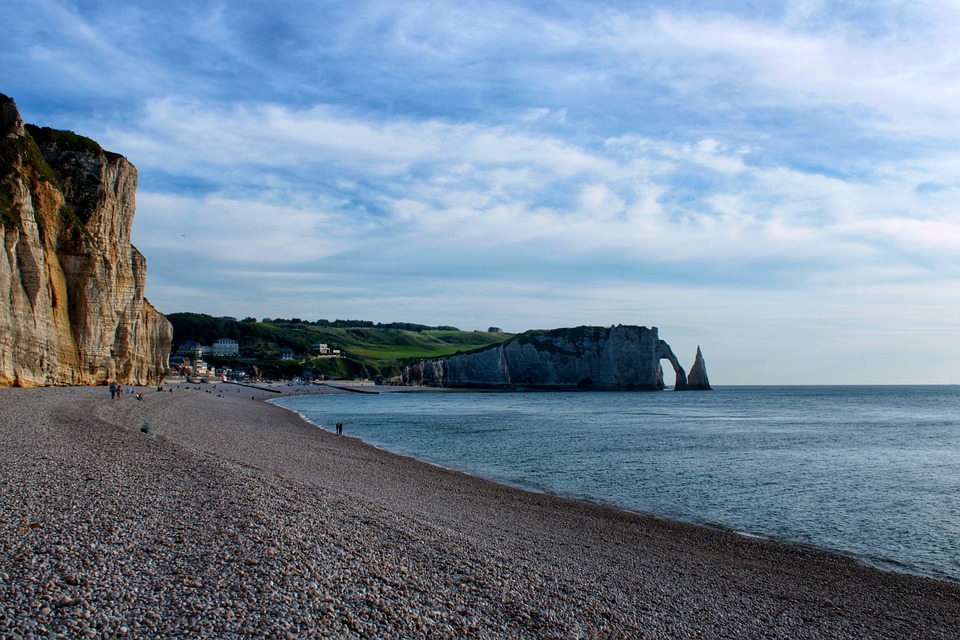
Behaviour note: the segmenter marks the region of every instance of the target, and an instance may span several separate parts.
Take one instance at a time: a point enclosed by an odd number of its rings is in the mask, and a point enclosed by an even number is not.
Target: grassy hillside
[[[174,350],[185,340],[193,340],[209,346],[218,338],[231,338],[239,342],[241,357],[228,359],[207,358],[216,364],[254,364],[273,375],[298,375],[304,369],[311,369],[331,377],[372,377],[395,374],[405,360],[438,357],[475,349],[502,342],[512,334],[459,330],[452,327],[431,327],[406,323],[379,325],[364,321],[306,322],[298,319],[257,321],[252,318],[238,321],[191,313],[174,313],[166,315],[174,327]],[[345,358],[319,358],[311,353],[311,345],[323,343],[341,351]],[[287,347],[296,354],[294,361],[279,361],[279,350]]]

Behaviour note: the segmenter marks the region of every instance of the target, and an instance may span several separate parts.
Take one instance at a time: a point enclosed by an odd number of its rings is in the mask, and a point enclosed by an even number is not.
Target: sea
[[[341,421],[345,432],[380,448],[517,487],[841,553],[873,566],[960,582],[960,386],[724,386],[708,392],[399,392],[285,397],[275,401],[328,431]]]

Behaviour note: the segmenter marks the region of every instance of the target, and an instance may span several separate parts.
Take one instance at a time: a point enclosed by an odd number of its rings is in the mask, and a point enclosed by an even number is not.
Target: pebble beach
[[[349,436],[318,429],[292,413],[264,401],[279,394],[247,387],[182,385],[171,392],[137,388],[144,398],[111,399],[107,387],[0,389],[0,638],[167,637],[230,638],[960,638],[960,584],[872,568],[838,555],[520,490],[385,452]]]

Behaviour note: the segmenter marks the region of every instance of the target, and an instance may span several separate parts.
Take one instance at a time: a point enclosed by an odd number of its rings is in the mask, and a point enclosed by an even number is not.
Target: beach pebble
[[[0,637],[181,637],[574,638],[955,638],[960,617],[960,586],[874,570],[834,556],[519,491],[395,456],[311,427],[292,414],[263,403],[199,393],[157,394],[144,403],[102,401],[102,389],[64,388],[44,391],[0,389],[0,433],[5,449],[0,465],[0,559]],[[143,438],[138,429],[146,422],[164,425],[161,438]]]

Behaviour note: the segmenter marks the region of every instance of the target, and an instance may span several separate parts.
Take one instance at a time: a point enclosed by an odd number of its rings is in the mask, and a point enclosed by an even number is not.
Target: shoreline
[[[956,637],[960,615],[960,584],[874,568],[840,555],[519,489],[393,454],[349,436],[338,436],[313,425],[291,410],[258,401],[274,393],[206,393],[192,385],[169,394],[141,388],[145,400],[111,400],[104,388],[0,389],[1,436],[12,445],[0,462],[4,519],[0,526],[0,635],[30,631],[76,635],[89,628],[107,635],[234,635],[575,638],[608,637]],[[154,424],[155,436],[139,430]]]
[[[749,539],[761,540],[839,556],[872,569],[930,579],[960,585],[960,577],[940,572],[922,570],[888,557],[872,556],[838,548],[825,547],[760,532],[742,530],[721,523],[698,519],[694,516],[683,517],[631,508],[615,503],[589,497],[546,490],[478,472],[473,472],[421,458],[413,454],[393,450],[386,446],[366,440],[359,436],[351,436],[366,445],[392,455],[408,458],[417,462],[492,482],[513,489],[621,511],[630,514],[687,524]],[[312,426],[333,433],[333,429],[315,423],[297,409],[285,406],[279,402],[283,397],[307,395],[322,395],[326,392],[307,393],[285,394],[265,401],[291,412]],[[499,390],[428,389],[416,389],[425,393],[446,391],[454,393],[478,391],[486,393],[499,393]],[[405,387],[384,387],[382,393],[395,393],[412,392]],[[517,393],[517,391],[502,391],[506,393]],[[326,385],[336,389],[336,385]],[[906,386],[924,386],[920,385],[901,385]]]
[[[354,435],[340,435],[339,437],[352,439],[366,446],[389,455],[398,457],[445,471],[496,484],[505,488],[569,501],[587,506],[613,510],[628,515],[684,524],[746,539],[785,545],[809,551],[838,556],[866,567],[886,572],[902,574],[960,585],[960,580],[944,576],[929,575],[918,571],[884,567],[879,562],[875,564],[853,553],[793,541],[773,536],[742,531],[720,524],[673,517],[648,511],[629,509],[617,504],[538,489],[432,462],[412,455],[401,453]],[[318,425],[297,410],[275,402],[281,397],[263,399],[267,403],[276,406],[295,415],[309,425],[330,434],[336,433],[323,425]],[[885,561],[890,565],[896,565],[894,561]],[[310,395],[323,395],[322,392]]]

